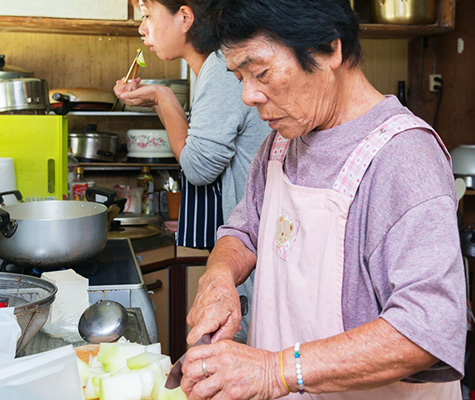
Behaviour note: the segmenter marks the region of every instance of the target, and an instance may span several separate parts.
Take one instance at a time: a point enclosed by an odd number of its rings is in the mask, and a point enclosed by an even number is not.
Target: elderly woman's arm
[[[256,263],[256,256],[237,238],[230,236],[226,236],[218,240],[209,258],[206,271],[200,279],[198,291],[191,310],[187,318],[187,322],[192,328],[187,339],[188,343],[193,344],[206,333],[216,332],[213,337],[213,342],[224,339],[232,339],[238,330],[241,317],[239,296],[235,287],[244,281],[250,274]]]
[[[303,379],[306,393],[325,393],[369,389],[398,381],[407,376],[434,365],[438,360],[402,335],[383,319],[380,318],[362,326],[324,340],[303,344],[300,348]],[[251,348],[232,341],[221,341],[208,346],[201,346],[189,349],[183,368],[185,374],[181,385],[190,400],[212,398],[217,393],[222,392],[226,398],[278,398],[288,393],[281,375],[280,354]],[[286,348],[282,355],[283,366],[282,370],[286,383],[292,392],[297,392],[298,388],[293,348]],[[204,379],[202,364],[204,358],[208,379]]]

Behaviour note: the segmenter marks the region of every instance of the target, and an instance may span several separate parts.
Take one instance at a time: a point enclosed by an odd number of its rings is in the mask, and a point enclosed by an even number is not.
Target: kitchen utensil
[[[65,115],[70,111],[74,110],[83,111],[109,111],[115,99],[113,93],[98,88],[76,87],[71,88],[61,88],[49,90],[49,101],[54,112],[59,115]]]
[[[462,178],[465,182],[467,189],[471,189],[475,188],[475,145],[460,145],[454,149],[450,152],[452,160],[452,170],[454,174],[455,178]]]
[[[5,55],[0,53],[0,79],[12,79],[25,78],[29,78],[33,77],[33,72],[24,69],[16,66],[10,65],[6,65]]]
[[[162,129],[132,129],[127,131],[127,157],[138,158],[173,158],[174,156],[170,146],[166,130]]]
[[[8,79],[0,80],[0,112],[3,112],[19,110],[42,110],[47,111],[50,107],[48,96],[47,82],[44,80],[33,78],[20,78],[18,79]]]
[[[68,145],[72,150],[74,156],[80,161],[113,161],[118,147],[118,135],[113,133],[101,132],[97,130],[97,125],[93,124],[87,124],[83,132],[70,132],[68,135]]]
[[[168,211],[168,215],[170,220],[178,220],[180,207],[181,197],[181,192],[175,192],[169,191],[168,193],[167,191]]]
[[[47,281],[40,278],[12,273],[10,272],[6,273],[0,272],[0,292],[3,298],[7,298],[9,308],[14,306],[14,313],[20,326],[22,333],[17,343],[17,354],[23,350],[46,322],[51,304],[53,303],[57,290],[55,285]]]
[[[372,0],[370,5],[372,22],[383,24],[410,25],[421,25],[433,23],[435,19],[436,5],[436,0]]]
[[[111,300],[100,300],[87,308],[82,315],[78,324],[78,329],[81,337],[89,343],[96,344],[103,342],[111,342],[119,338],[123,333],[127,325],[128,318],[126,309],[120,304]]]
[[[139,58],[142,54],[142,50],[138,50],[138,51],[124,79],[123,78],[123,82],[127,82],[130,78],[132,75],[132,79],[135,79],[139,66],[138,62]],[[114,110],[116,106],[119,101],[119,98],[116,98],[112,106],[111,111],[115,111]]]
[[[180,386],[181,380],[183,375],[181,370],[183,362],[186,356],[185,352],[178,360],[174,365],[170,372],[166,381],[165,386],[168,389],[174,389]],[[242,295],[240,297],[241,314],[243,316],[247,315],[248,309],[248,300],[246,296]],[[195,343],[192,347],[211,343],[212,335],[215,334],[207,333]]]
[[[40,267],[45,270],[62,266],[74,264],[91,258],[104,248],[107,240],[107,223],[108,209],[115,201],[115,192],[104,188],[92,188],[87,190],[86,195],[88,202],[72,201],[42,201],[22,203],[6,206],[0,209],[0,258],[13,264]],[[105,198],[104,204],[96,203],[96,196],[100,196]],[[23,200],[20,192],[14,191],[19,202]],[[3,196],[10,193],[0,193],[0,204]]]

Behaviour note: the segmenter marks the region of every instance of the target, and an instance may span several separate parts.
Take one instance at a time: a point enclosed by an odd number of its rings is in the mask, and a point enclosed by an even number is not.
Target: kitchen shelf
[[[132,116],[143,117],[157,117],[157,114],[154,112],[144,112],[122,111],[71,111],[67,113],[67,115],[86,116],[97,116],[120,117],[128,117]],[[55,115],[54,112],[50,112],[51,115]]]
[[[103,20],[69,19],[37,17],[0,16],[0,31],[57,33],[72,34],[116,36],[139,36],[138,29],[141,22],[134,19],[134,10],[132,4],[129,4],[128,20]],[[361,36],[364,38],[411,38],[432,35],[454,30],[455,12],[455,6],[456,0],[439,0],[438,4],[437,23],[429,25],[396,25],[363,23],[360,25],[361,29]]]
[[[167,170],[174,169],[178,170],[180,167],[178,163],[161,163],[157,164],[147,163],[102,163],[80,162],[79,165],[84,168],[84,172],[91,171],[97,171],[95,172],[104,171],[140,171],[142,166],[148,166],[152,170]]]

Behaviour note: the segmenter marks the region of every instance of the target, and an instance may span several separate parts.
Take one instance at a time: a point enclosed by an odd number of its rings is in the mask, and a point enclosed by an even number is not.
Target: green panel
[[[66,117],[54,115],[0,115],[0,157],[12,157],[14,161],[17,186],[26,201],[53,199],[66,199],[67,187],[67,156],[68,122]]]

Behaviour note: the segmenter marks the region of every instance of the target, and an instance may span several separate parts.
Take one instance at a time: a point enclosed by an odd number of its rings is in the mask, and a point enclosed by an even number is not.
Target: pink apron
[[[281,169],[289,143],[278,134],[274,142],[268,166],[268,174],[259,230],[258,258],[255,276],[251,319],[248,342],[251,346],[276,352],[293,346],[295,342],[306,343],[339,334],[344,331],[341,307],[345,230],[349,209],[365,172],[377,152],[395,135],[408,129],[419,128],[428,129],[437,139],[449,158],[447,150],[433,129],[423,121],[411,115],[398,115],[386,121],[362,141],[348,158],[332,189],[319,189],[299,186],[291,183]],[[414,384],[399,382],[370,390],[316,395],[292,393],[287,397],[340,400],[461,400],[460,383],[456,382]]]

